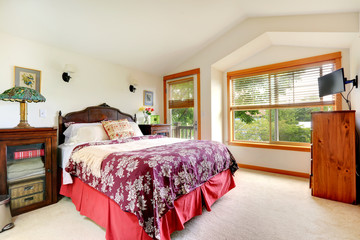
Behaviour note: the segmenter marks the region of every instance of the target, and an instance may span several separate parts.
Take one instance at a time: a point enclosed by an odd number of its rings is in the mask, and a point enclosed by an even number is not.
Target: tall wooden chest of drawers
[[[356,204],[358,180],[356,176],[356,148],[355,111],[334,111],[330,112],[312,112],[312,156],[311,167],[310,186],[312,189],[312,195],[323,198],[349,203]]]

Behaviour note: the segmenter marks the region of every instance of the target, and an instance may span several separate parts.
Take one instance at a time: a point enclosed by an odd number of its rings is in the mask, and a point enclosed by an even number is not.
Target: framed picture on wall
[[[144,91],[144,106],[153,106],[153,92],[145,90]]]
[[[15,76],[14,83],[15,81],[15,86],[26,87],[36,90],[36,91],[40,92],[41,78],[41,71],[39,70],[24,68],[16,66],[15,67]]]

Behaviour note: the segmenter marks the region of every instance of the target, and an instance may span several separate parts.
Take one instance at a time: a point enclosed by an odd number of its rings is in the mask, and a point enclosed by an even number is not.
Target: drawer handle
[[[26,186],[28,187],[24,187],[24,191],[32,190],[34,187],[35,186]]]
[[[24,199],[25,202],[28,201],[34,200],[34,197],[29,197]]]

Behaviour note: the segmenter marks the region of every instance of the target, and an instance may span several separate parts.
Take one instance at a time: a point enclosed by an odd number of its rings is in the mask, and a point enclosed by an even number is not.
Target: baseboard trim
[[[297,172],[284,170],[271,168],[263,167],[252,165],[242,164],[238,163],[238,165],[240,168],[244,168],[249,169],[263,171],[268,172],[281,174],[293,176],[305,178],[309,178],[310,175],[306,173]]]

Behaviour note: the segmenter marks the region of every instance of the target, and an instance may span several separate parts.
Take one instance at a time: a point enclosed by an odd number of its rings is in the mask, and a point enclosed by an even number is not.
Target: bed
[[[59,111],[59,147],[61,155],[60,165],[63,170],[61,183],[60,194],[70,198],[80,213],[88,217],[106,229],[106,239],[110,240],[115,239],[169,239],[172,232],[183,229],[186,222],[195,216],[202,214],[203,206],[209,211],[214,202],[236,186],[232,175],[237,169],[237,164],[229,151],[223,144],[210,141],[188,140],[173,139],[162,136],[141,136],[142,134],[116,140],[106,140],[76,143],[72,144],[64,135],[71,126],[90,125],[93,130],[102,121],[113,122],[117,120],[126,119],[131,125],[136,127],[134,118],[129,114],[124,113],[103,103],[102,105],[89,107],[81,111],[68,113],[64,117]]]

